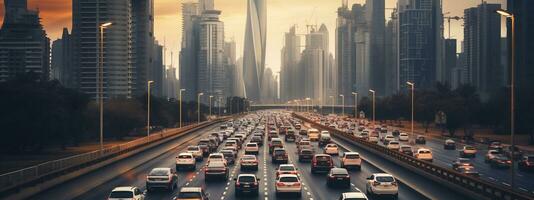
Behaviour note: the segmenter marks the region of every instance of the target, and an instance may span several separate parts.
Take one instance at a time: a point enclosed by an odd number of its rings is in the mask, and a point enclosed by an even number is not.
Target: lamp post
[[[204,93],[198,93],[197,104],[198,108],[197,106],[197,118],[199,124],[200,122],[200,98],[203,94],[204,96]]]
[[[179,92],[179,102],[180,100],[179,105],[179,128],[183,127],[182,126],[182,92],[184,92],[187,90],[185,89],[180,89]]]
[[[104,147],[103,140],[103,98],[104,100],[103,91],[103,75],[104,65],[103,67],[104,59],[104,30],[108,27],[112,25],[111,21],[106,23],[100,25],[100,39],[99,62],[99,66],[97,70],[97,99],[99,102],[99,110],[100,114],[99,118],[100,124],[100,150],[102,151]]]
[[[415,84],[411,82],[407,82],[408,86],[410,86],[411,90],[411,134],[412,140],[414,137],[414,94]]]
[[[212,114],[212,106],[211,108],[212,104],[212,98],[215,96],[210,95],[209,98],[209,116],[213,115]]]
[[[150,133],[150,111],[151,105],[150,107],[151,93],[151,85],[155,82],[153,81],[148,81],[147,84],[148,95],[147,96],[147,128],[147,139],[149,139]]]
[[[355,111],[355,119],[359,118],[358,117],[358,108],[357,110],[358,102],[358,93],[356,92],[352,92],[352,93],[355,97],[355,105],[354,103],[355,109],[354,107]]]
[[[511,124],[510,128],[511,134],[511,153],[512,157],[511,162],[512,160],[511,175],[511,188],[514,189],[515,187],[515,159],[513,158],[515,153],[515,45],[516,41],[515,34],[515,15],[511,12],[504,10],[500,9],[495,11],[502,16],[511,19],[511,34],[512,39],[511,46],[511,61],[510,72],[511,70],[510,77],[510,115],[511,121],[510,119]]]
[[[376,111],[375,107],[376,109],[375,105],[376,107],[375,100],[375,96],[376,92],[374,90],[370,90],[368,91],[372,93],[372,100],[373,104],[372,102],[373,106],[372,104],[373,114],[373,126],[377,125],[376,124],[375,111]]]
[[[306,100],[306,105],[307,103],[306,109],[309,114],[310,110],[310,105],[309,101],[312,99],[308,97],[309,98],[304,99]]]
[[[331,98],[332,104],[332,109],[331,113],[333,116],[334,112],[334,97],[332,96],[328,96]]]
[[[344,105],[345,107],[344,99],[344,95],[342,94],[338,95],[342,98],[342,116],[344,116]]]
[[[219,108],[218,109],[219,117],[222,116],[221,110],[222,104],[222,98],[223,100],[222,96],[220,97],[219,98]]]

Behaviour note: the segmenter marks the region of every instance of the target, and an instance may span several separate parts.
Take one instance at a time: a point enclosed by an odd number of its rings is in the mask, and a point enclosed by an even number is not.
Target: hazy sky
[[[341,4],[341,0],[266,0],[268,16],[267,39],[267,48],[266,65],[276,73],[280,68],[280,51],[283,45],[283,35],[293,23],[298,25],[298,32],[305,33],[307,24],[326,24],[330,34],[330,50],[334,55],[335,26],[337,9]],[[174,65],[178,64],[178,56],[181,38],[181,3],[194,0],[155,0],[155,36],[162,44],[165,39],[168,52],[167,63],[170,63],[170,51],[174,51]],[[52,41],[60,36],[63,27],[71,28],[71,14],[72,0],[29,0],[31,10],[38,8],[45,28]],[[222,11],[221,19],[225,24],[225,36],[227,40],[235,39],[237,45],[237,56],[240,57],[243,53],[242,48],[246,18],[246,0],[215,0],[215,7]],[[479,5],[482,0],[443,0],[444,13],[450,12],[449,16],[463,16],[463,9]],[[463,39],[462,21],[453,21],[451,23],[451,34],[453,38]],[[386,8],[395,8],[396,0],[386,0]],[[505,8],[506,0],[486,0],[492,3],[501,3]],[[349,0],[349,4],[356,3],[364,3],[366,0]],[[389,19],[391,10],[387,10],[386,19]],[[445,34],[449,31],[445,20]],[[1,9],[0,13],[1,19],[5,10]],[[3,0],[0,4],[3,9]]]

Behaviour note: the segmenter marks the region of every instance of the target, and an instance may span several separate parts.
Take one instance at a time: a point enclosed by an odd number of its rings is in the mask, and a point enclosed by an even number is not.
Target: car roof
[[[359,153],[357,152],[345,152],[344,155],[359,155]]]
[[[331,171],[336,174],[341,174],[339,173],[348,174],[348,171],[344,168],[339,168],[335,167],[337,168],[332,168]]]
[[[206,165],[209,167],[225,167],[226,165],[222,162],[210,162]]]
[[[151,171],[161,170],[162,171],[171,171],[171,168],[153,168]]]
[[[198,187],[182,187],[180,190],[180,192],[201,192],[202,190],[202,188]]]
[[[392,175],[385,173],[374,173],[373,175],[376,177],[394,177]]]
[[[278,178],[289,177],[293,177],[298,178],[298,176],[294,174],[283,174],[278,176],[280,177]]]
[[[241,177],[252,177],[256,178],[256,175],[254,174],[240,174],[239,173],[238,178]]]
[[[188,156],[193,156],[192,153],[180,153],[179,156],[187,155]]]
[[[136,188],[132,186],[119,186],[121,187],[117,187],[112,190],[112,192],[123,191],[131,191]]]
[[[344,193],[342,194],[344,198],[367,198],[365,194],[361,192],[346,192],[348,193]]]
[[[280,167],[280,168],[284,166],[296,167],[292,164],[282,164],[278,166]]]

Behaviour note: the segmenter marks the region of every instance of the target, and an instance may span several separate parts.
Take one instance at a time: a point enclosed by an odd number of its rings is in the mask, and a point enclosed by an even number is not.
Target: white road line
[[[225,191],[228,190],[228,187],[225,187]]]
[[[184,185],[188,186],[190,183],[189,182]]]
[[[529,191],[521,187],[519,187],[519,189],[527,192]]]
[[[264,195],[267,196],[268,194],[268,192],[265,192]],[[267,198],[267,197],[266,196],[266,198]]]
[[[224,200],[225,197],[223,196],[222,195],[221,200]]]
[[[306,195],[311,196],[311,193],[309,192],[306,193],[308,194]]]
[[[495,181],[496,179],[492,177],[488,177],[489,179]]]
[[[502,183],[502,184],[510,187],[511,185],[509,183],[503,182]]]

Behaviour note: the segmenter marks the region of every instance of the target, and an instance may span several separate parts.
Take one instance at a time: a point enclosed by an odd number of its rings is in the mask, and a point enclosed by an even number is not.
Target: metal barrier
[[[143,137],[126,143],[106,148],[102,150],[98,150],[73,156],[61,159],[45,162],[41,164],[15,171],[0,175],[0,193],[32,182],[51,175],[68,171],[70,169],[78,167],[82,167],[89,164],[102,161],[114,156],[122,154],[134,149],[174,136],[185,133],[190,130],[203,128],[227,119],[227,117],[211,121],[206,121],[199,124],[194,124],[170,131],[162,131],[158,133],[154,133],[147,137]]]
[[[390,150],[385,147],[376,144],[357,137],[350,133],[345,132],[320,124],[300,115],[293,113],[293,116],[329,132],[347,139],[348,141],[357,143],[362,146],[376,151],[388,156],[404,164],[421,170],[438,178],[443,181],[457,185],[477,194],[485,197],[489,199],[520,200],[529,200],[534,199],[534,197],[530,194],[520,192],[480,179],[461,174],[453,170],[444,168],[433,164],[429,162],[419,160],[411,156],[403,154],[397,151]]]

